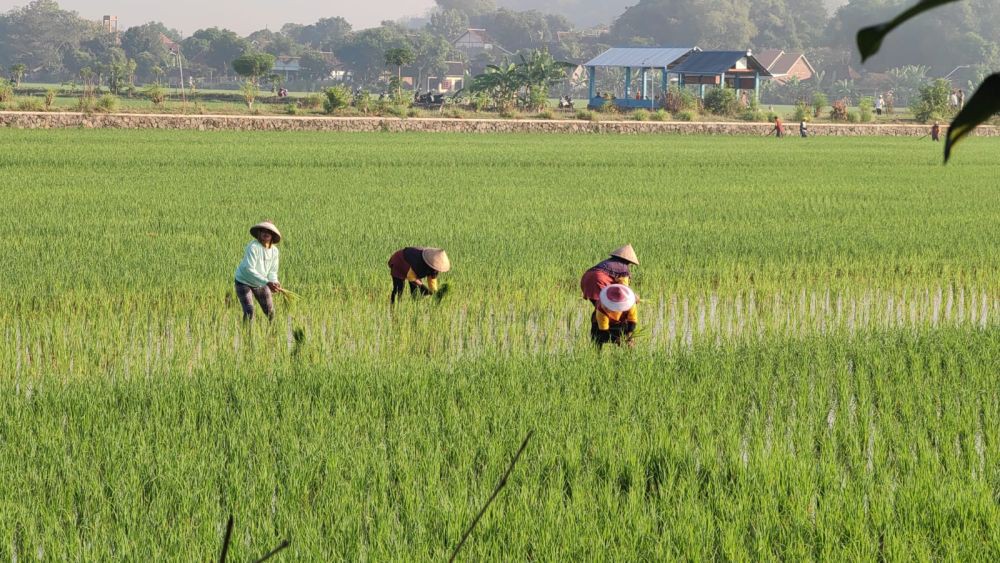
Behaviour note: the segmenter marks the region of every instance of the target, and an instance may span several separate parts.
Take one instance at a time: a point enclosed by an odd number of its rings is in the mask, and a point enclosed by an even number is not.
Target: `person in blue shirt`
[[[274,315],[273,293],[283,290],[278,279],[279,251],[275,245],[279,243],[282,237],[275,225],[268,220],[252,226],[249,233],[255,238],[245,248],[244,256],[235,273],[235,291],[244,315],[244,321],[252,320],[255,310],[253,301],[255,298],[270,321]]]

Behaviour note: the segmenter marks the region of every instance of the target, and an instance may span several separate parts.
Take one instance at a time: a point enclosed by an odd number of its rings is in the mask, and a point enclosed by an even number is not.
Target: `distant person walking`
[[[963,89],[959,89],[957,95],[958,108],[960,109],[964,107],[965,98],[965,94]]]
[[[882,94],[880,94],[877,99],[875,105],[875,111],[878,116],[883,116],[883,111],[885,107],[885,100]]]
[[[958,108],[959,102],[957,90],[952,90],[952,91],[949,97],[949,107],[953,109]]]
[[[769,137],[771,133],[775,133],[776,138],[782,138],[784,135],[784,127],[779,115],[774,117],[774,126],[768,134]]]
[[[235,272],[235,291],[242,308],[244,321],[251,321],[254,316],[254,298],[258,302],[268,319],[273,321],[274,309],[272,293],[282,291],[281,285],[278,279],[279,251],[275,245],[279,243],[282,237],[275,225],[268,220],[252,226],[249,233],[255,238],[245,248],[244,255]]]
[[[940,127],[938,122],[935,122],[932,127],[930,132],[931,140],[936,142],[940,140]]]
[[[439,248],[419,247],[407,247],[394,253],[390,258],[388,262],[393,285],[390,301],[392,305],[402,295],[405,285],[409,284],[411,295],[415,297],[418,290],[424,295],[429,295],[438,291],[438,275],[450,271],[450,261],[445,251]]]
[[[802,138],[806,138],[809,136],[807,123],[804,119],[800,121],[799,129],[800,135]]]

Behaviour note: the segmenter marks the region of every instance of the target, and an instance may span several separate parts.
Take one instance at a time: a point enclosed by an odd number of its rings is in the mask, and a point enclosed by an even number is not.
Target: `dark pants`
[[[397,298],[402,296],[407,280],[394,277],[392,279],[393,283],[393,287],[390,299],[390,303],[393,304],[396,302]],[[428,294],[429,292],[426,287],[412,282],[408,282],[411,296],[415,297],[417,293],[418,289],[424,294]]]
[[[590,335],[592,340],[599,348],[608,343],[617,345],[621,345],[629,340],[631,334],[635,331],[636,327],[635,323],[627,322],[612,324],[608,331],[601,331],[598,326],[597,320],[596,311],[592,314]]]
[[[273,320],[274,316],[274,308],[272,294],[270,290],[266,285],[259,288],[253,288],[237,281],[235,284],[235,291],[243,312],[245,321],[253,320],[254,312],[254,298],[259,303],[262,309],[269,320]]]

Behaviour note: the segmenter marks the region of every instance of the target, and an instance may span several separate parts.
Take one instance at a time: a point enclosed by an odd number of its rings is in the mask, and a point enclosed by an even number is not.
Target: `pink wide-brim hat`
[[[625,285],[619,284],[611,284],[602,289],[599,297],[601,305],[608,310],[615,312],[624,312],[633,308],[636,302],[636,297],[632,289]]]

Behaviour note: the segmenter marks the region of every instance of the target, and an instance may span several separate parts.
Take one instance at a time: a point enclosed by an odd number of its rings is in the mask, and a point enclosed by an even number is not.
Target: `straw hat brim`
[[[635,265],[639,265],[639,261],[635,252],[630,243],[613,251],[610,255],[627,261]]]
[[[619,284],[612,284],[602,289],[600,295],[600,302],[603,307],[610,311],[617,312],[625,312],[635,307],[636,299],[634,292],[627,286]],[[608,293],[611,288],[621,288],[625,293],[628,298],[624,301],[616,302],[609,299]]]
[[[271,233],[273,238],[272,243],[278,243],[281,241],[282,235],[272,223],[267,222],[263,222],[257,224],[250,228],[250,233],[255,239],[257,236],[257,232],[261,230],[265,230]]]
[[[422,251],[422,257],[427,265],[429,266],[439,273],[444,273],[449,271],[451,267],[449,258],[444,250],[435,248],[427,248]]]

